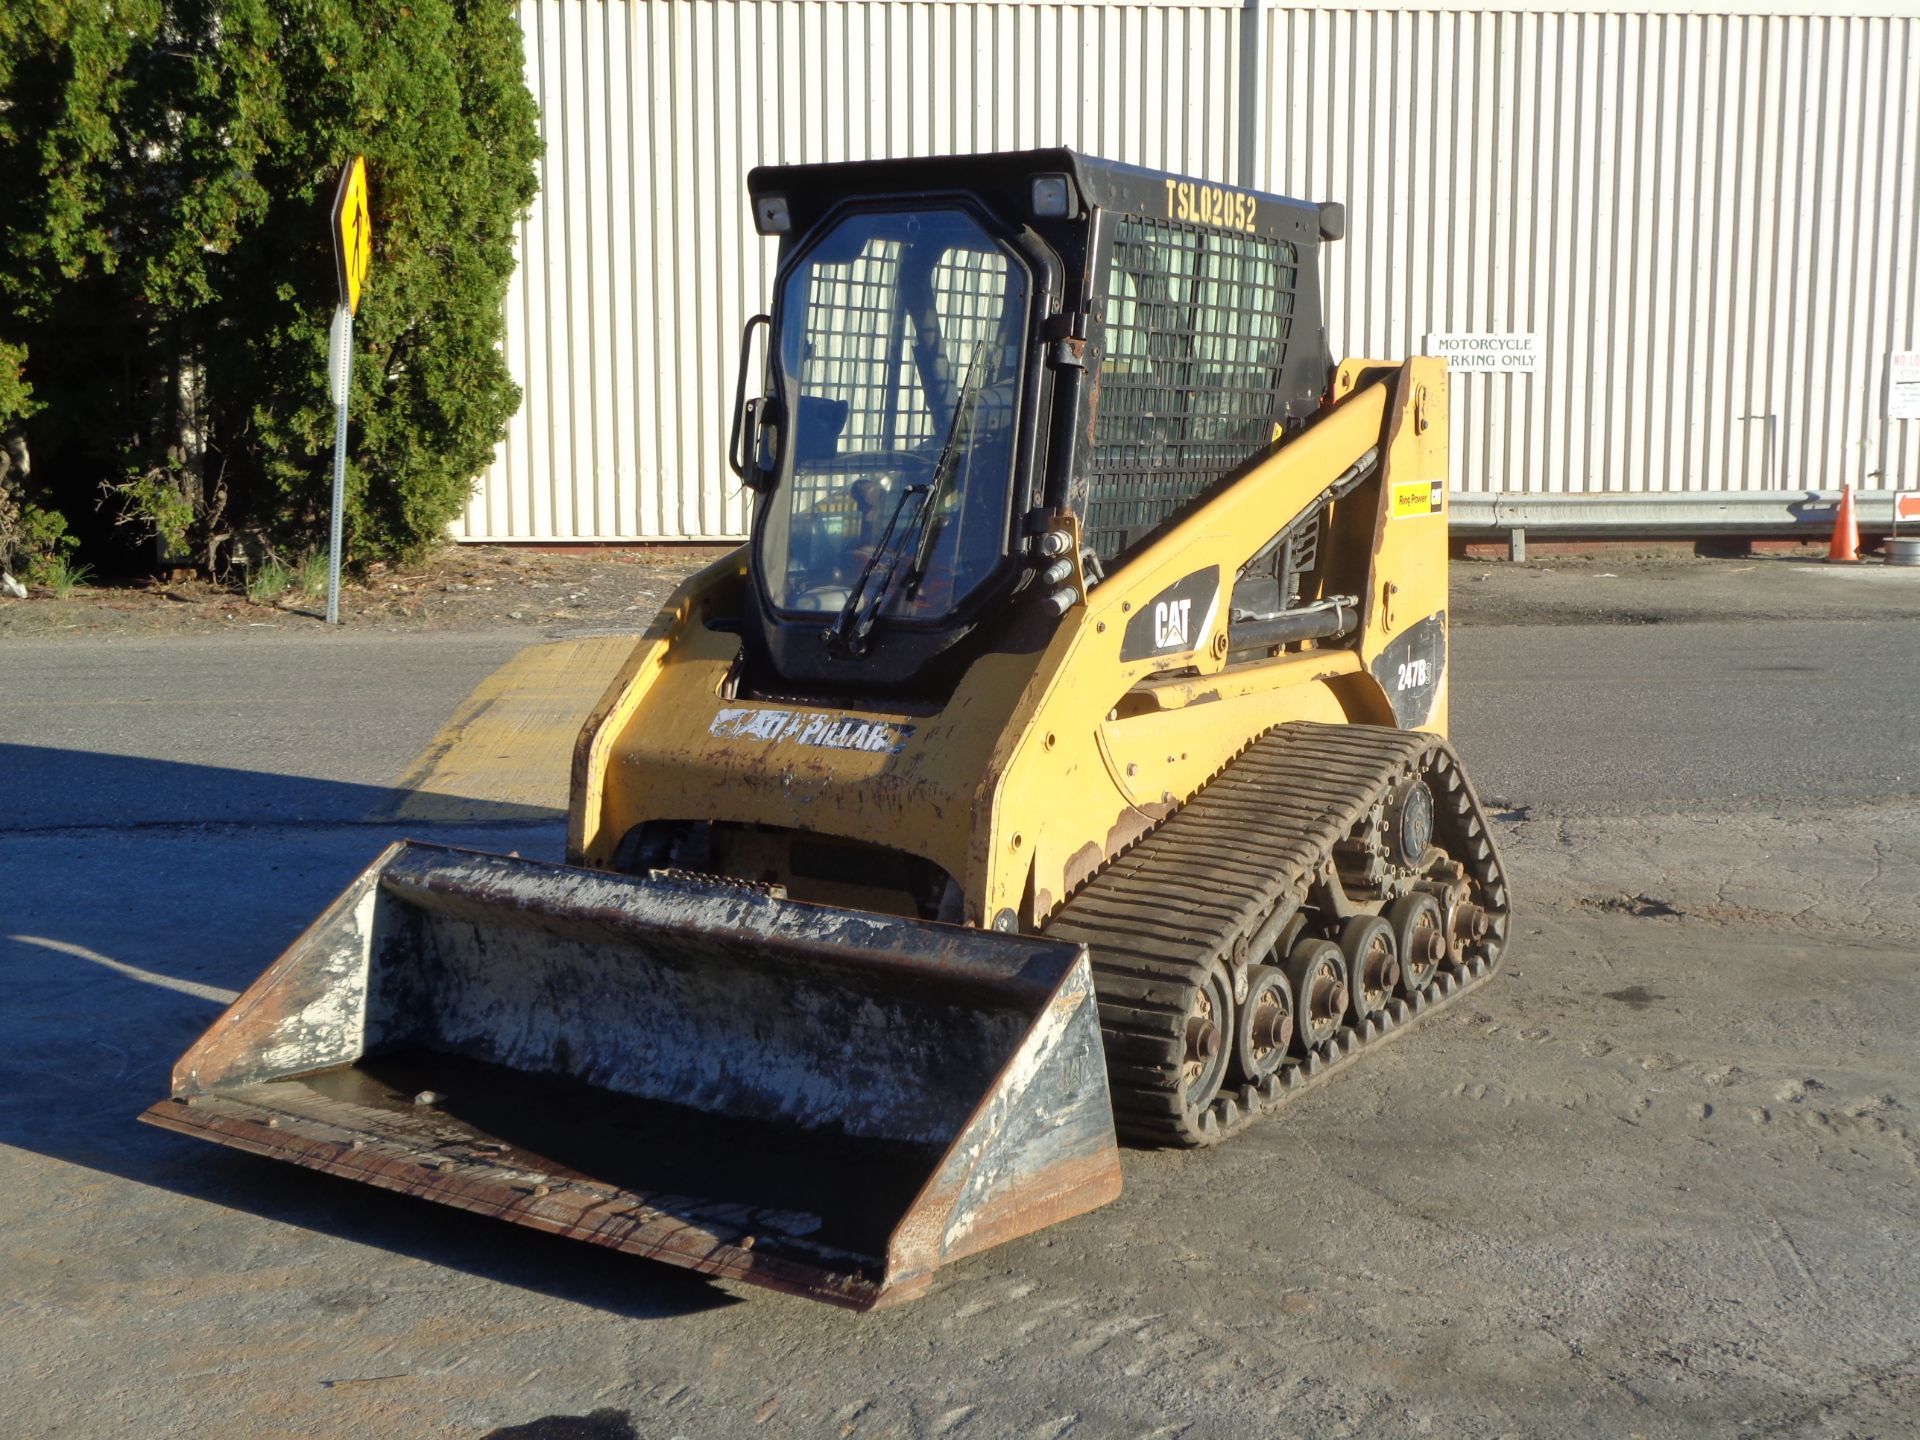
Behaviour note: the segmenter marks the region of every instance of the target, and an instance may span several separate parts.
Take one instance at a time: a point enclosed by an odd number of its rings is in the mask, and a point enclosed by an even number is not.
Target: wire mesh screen
[[[829,442],[801,445],[804,458],[908,452],[935,439],[938,415],[948,409],[979,341],[993,337],[1005,305],[1008,261],[1000,252],[959,246],[947,247],[932,268],[930,286],[937,341],[930,352],[916,354],[912,303],[900,293],[905,244],[877,236],[845,263],[814,263],[806,312],[804,357],[801,372],[803,403],[818,413],[831,413],[838,427]],[[796,483],[826,493],[846,484],[836,467],[809,475],[804,462]],[[943,394],[939,408],[928,401],[921,367],[929,368]]]
[[[995,338],[1005,306],[1007,260],[999,252],[957,248],[947,251],[934,270],[932,285],[940,334],[942,356],[952,364],[965,366],[981,342]],[[954,379],[964,384],[964,376],[955,375]]]
[[[1278,436],[1280,378],[1288,344],[1299,272],[1297,250],[1287,241],[1130,216],[1118,222],[1107,286],[1107,354],[1102,361],[1085,527],[1089,545],[1108,558],[1160,523],[1209,485],[1270,444]]]
[[[860,254],[842,264],[816,264],[807,315],[807,351],[802,377],[804,394],[846,405],[846,418],[839,431],[839,448],[846,450],[882,450],[926,439],[931,429],[913,367],[908,361],[904,319],[897,302],[897,284],[902,246],[891,239],[873,239]]]

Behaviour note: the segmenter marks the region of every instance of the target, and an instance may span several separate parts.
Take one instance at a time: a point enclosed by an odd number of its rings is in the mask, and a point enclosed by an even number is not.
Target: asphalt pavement
[[[290,634],[8,643],[0,661],[0,1187],[10,1211],[0,1235],[0,1433],[28,1436],[492,1436],[499,1440],[768,1436],[1912,1435],[1920,1432],[1920,1071],[1909,1019],[1920,1010],[1918,623],[1905,589],[1814,574],[1800,605],[1793,570],[1693,572],[1664,610],[1656,571],[1609,607],[1584,583],[1468,568],[1454,636],[1454,732],[1481,789],[1494,803],[1521,916],[1507,964],[1492,983],[1218,1152],[1125,1154],[1127,1192],[1113,1206],[946,1270],[932,1294],[898,1311],[862,1318],[567,1243],[169,1136],[134,1124],[181,1050],[395,834],[558,858],[560,820],[513,806],[440,827],[392,821],[399,786],[466,695],[525,642],[524,633]]]
[[[1871,802],[1920,794],[1920,622],[1826,617],[1798,622],[1721,620],[1635,625],[1462,625],[1456,634],[1453,732],[1484,796],[1545,813],[1634,816],[1652,811],[1725,812],[1817,801]]]
[[[118,825],[357,821],[373,811],[467,693],[529,641],[523,633],[330,634],[308,631],[145,639],[12,642],[0,658],[0,812],[7,830]]]
[[[1636,814],[1662,808],[1733,809],[1816,800],[1867,801],[1920,793],[1920,647],[1912,619],[1838,612],[1795,621],[1675,617],[1663,623],[1602,623],[1528,611],[1523,624],[1468,620],[1454,630],[1453,731],[1484,796],[1546,812]],[[520,632],[337,635],[294,633],[11,645],[0,690],[0,746],[14,747],[0,773],[0,801],[10,829],[106,824],[357,820],[372,811],[468,691],[528,642]]]

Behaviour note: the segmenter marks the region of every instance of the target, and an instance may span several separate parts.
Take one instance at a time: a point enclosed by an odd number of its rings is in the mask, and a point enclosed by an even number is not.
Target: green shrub
[[[26,423],[36,458],[59,454],[57,505],[75,520],[105,492],[115,517],[217,569],[230,533],[264,532],[284,551],[306,550],[325,530],[334,417],[326,382],[326,337],[336,292],[328,217],[341,161],[366,154],[374,225],[374,265],[355,328],[345,547],[352,561],[407,557],[433,544],[460,510],[520,400],[500,354],[514,227],[535,193],[536,112],[523,80],[524,46],[509,0],[147,0],[17,0],[0,10],[0,261],[0,360],[21,355],[11,374],[44,408]],[[0,362],[0,428],[5,424],[9,367]]]
[[[293,582],[293,572],[278,560],[269,559],[249,568],[244,588],[247,599],[254,604],[271,605],[287,592]]]
[[[305,597],[325,597],[329,583],[329,563],[327,554],[323,551],[315,551],[308,554],[302,559],[294,575],[293,584]]]
[[[0,540],[0,568],[17,569],[20,578],[30,584],[55,585],[55,577],[66,572],[79,541],[69,532],[65,516],[27,501],[12,508],[11,524],[4,512],[0,515]]]
[[[0,433],[38,408],[32,403],[32,390],[25,378],[26,350],[24,346],[0,341]]]
[[[37,561],[29,570],[29,582],[48,586],[58,600],[68,598],[76,587],[90,582],[93,577],[92,567],[73,563],[63,555]]]
[[[208,521],[214,519],[199,498],[198,488],[179,461],[142,472],[130,472],[123,481],[107,483],[103,488],[119,502],[121,520],[136,525],[143,536],[158,539],[163,554],[169,557],[192,553],[199,534],[206,532]],[[211,555],[207,564],[213,568]]]

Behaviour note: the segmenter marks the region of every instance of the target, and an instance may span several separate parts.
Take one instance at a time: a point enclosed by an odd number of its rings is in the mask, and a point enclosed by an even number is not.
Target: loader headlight
[[[1037,217],[1056,218],[1070,216],[1072,195],[1068,177],[1060,174],[1036,176],[1032,181],[1031,198],[1032,212]]]
[[[786,234],[792,225],[787,198],[783,195],[765,195],[757,197],[754,202],[754,211],[757,230],[762,235]]]

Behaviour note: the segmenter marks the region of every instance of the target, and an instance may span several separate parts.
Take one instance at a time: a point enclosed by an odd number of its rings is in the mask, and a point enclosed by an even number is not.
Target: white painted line
[[[134,980],[164,988],[222,1005],[232,1004],[239,992],[180,979],[145,970],[107,957],[78,944],[29,935],[12,935],[7,937],[11,942],[35,946],[91,962]]]

